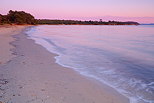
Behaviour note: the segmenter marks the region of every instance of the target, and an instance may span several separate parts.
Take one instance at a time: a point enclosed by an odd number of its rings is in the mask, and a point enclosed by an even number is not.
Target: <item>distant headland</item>
[[[14,24],[21,25],[25,24],[36,25],[46,25],[44,24],[53,25],[139,25],[139,23],[137,22],[130,21],[126,22],[116,21],[104,21],[101,19],[98,21],[90,21],[92,20],[87,21],[71,20],[58,20],[42,19],[35,19],[35,17],[29,13],[27,13],[23,11],[13,11],[11,9],[7,15],[1,15],[0,13],[0,23],[1,25],[6,24]]]

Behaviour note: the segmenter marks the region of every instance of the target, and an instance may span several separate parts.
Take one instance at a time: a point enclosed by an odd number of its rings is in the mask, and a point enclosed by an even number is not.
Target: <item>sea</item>
[[[82,75],[93,79],[109,86],[113,88],[123,95],[129,98],[130,103],[154,103],[154,25],[141,25],[137,26],[133,25],[125,25],[121,26],[115,25],[114,26],[108,25],[41,25],[37,26],[34,26],[28,29],[26,33],[29,39],[33,39],[37,44],[41,45],[50,52],[58,55],[55,58],[58,64],[65,67],[70,67],[67,69],[72,69],[76,71]]]

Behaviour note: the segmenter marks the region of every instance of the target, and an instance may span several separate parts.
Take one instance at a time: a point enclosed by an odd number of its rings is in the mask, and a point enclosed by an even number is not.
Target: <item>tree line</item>
[[[139,25],[139,23],[135,22],[126,22],[114,21],[110,21],[106,22],[101,20],[103,19],[101,19],[98,21],[90,21],[92,20],[87,21],[71,20],[57,20],[41,19],[35,19],[34,16],[29,13],[27,13],[23,11],[13,11],[11,9],[7,15],[1,15],[0,13],[0,24],[28,24],[35,25],[37,24],[42,25],[40,24],[44,25],[42,24],[57,25]]]
[[[85,21],[71,20],[56,20],[42,19],[38,19],[37,22],[38,24],[42,24],[57,25],[139,25],[139,23],[130,21],[126,22],[114,21],[109,21],[107,22],[103,21],[99,20],[101,21],[94,21],[88,20],[90,21]]]
[[[32,24],[37,24],[37,20],[34,18],[35,17],[30,14],[23,11],[13,11],[11,9],[7,15],[1,15],[0,13],[0,24],[31,24],[34,25]]]

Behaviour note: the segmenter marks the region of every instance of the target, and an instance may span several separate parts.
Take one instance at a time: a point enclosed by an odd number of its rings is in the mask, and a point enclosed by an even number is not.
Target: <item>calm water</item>
[[[137,26],[68,26],[64,25],[50,26],[45,25],[43,26],[37,26],[33,27],[29,30],[27,32],[30,38],[35,40],[35,42],[41,45],[51,52],[60,55],[55,57],[57,63],[61,65],[66,67],[70,67],[77,71],[81,74],[86,76],[91,77],[104,83],[114,88],[119,92],[129,98],[131,103],[154,103],[154,26],[141,26],[143,25]]]

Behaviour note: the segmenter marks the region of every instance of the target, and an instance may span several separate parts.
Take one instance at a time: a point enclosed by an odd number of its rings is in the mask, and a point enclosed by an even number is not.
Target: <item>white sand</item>
[[[0,65],[0,101],[4,103],[127,103],[129,102],[127,98],[123,96],[118,93],[113,89],[94,80],[84,77],[71,69],[67,68],[65,68],[55,63],[54,55],[55,56],[56,55],[50,53],[41,46],[35,44],[33,40],[27,39],[25,34],[21,32],[16,37],[17,39],[12,44],[16,46],[14,50],[12,52],[17,55],[13,58],[12,57],[11,53],[9,50],[13,47],[8,44],[13,40],[15,40],[11,37],[12,33],[13,32],[9,32],[5,38],[11,38],[6,42],[4,41],[5,43],[0,45],[2,47],[4,47],[7,52],[0,50],[0,60],[5,63],[7,64],[5,65]],[[2,43],[4,37],[0,39]],[[4,29],[11,30],[13,29],[3,28]],[[21,31],[21,29],[17,29],[19,30]],[[8,62],[6,63],[7,60]]]

